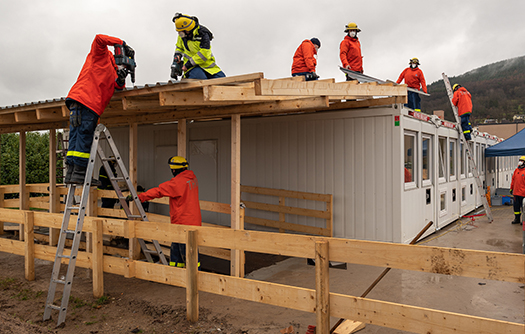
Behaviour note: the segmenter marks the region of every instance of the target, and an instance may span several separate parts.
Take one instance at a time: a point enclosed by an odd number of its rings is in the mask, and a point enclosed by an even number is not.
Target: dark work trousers
[[[186,251],[186,245],[182,243],[173,243],[171,244],[170,253],[170,266],[181,267],[185,267]],[[198,267],[200,267],[200,255],[198,255]]]
[[[417,111],[421,111],[421,99],[418,93],[412,92],[413,91],[408,91],[408,102],[405,106],[413,110]]]
[[[521,212],[523,200],[525,197],[521,196],[518,196],[514,195],[513,204],[514,212],[516,221],[520,221],[521,217]]]
[[[467,113],[460,116],[461,120],[461,127],[466,140],[471,140],[471,132],[472,128],[471,124],[469,120],[471,114],[469,113]]]
[[[317,77],[313,77],[313,73],[315,72],[300,72],[298,73],[294,73],[293,72],[292,77],[299,76],[303,76],[305,77],[305,81],[311,81],[318,80],[318,78]]]
[[[194,79],[198,79],[203,80],[217,78],[225,77],[226,76],[223,71],[221,71],[215,74],[210,74],[198,66],[196,66],[185,73],[184,76],[185,78]]]
[[[99,117],[96,113],[78,102],[74,102],[69,107],[71,113],[76,112],[80,112],[81,116],[81,124],[77,127],[73,127],[70,121],[70,128],[69,143],[66,162],[69,165],[77,165],[83,167],[87,167],[88,162],[95,129],[97,125]]]

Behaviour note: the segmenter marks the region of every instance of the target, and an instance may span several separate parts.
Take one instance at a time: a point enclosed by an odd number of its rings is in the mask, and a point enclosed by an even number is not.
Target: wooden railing
[[[153,239],[165,242],[187,242],[187,268],[179,268],[103,255],[100,243],[93,243],[93,253],[79,252],[76,265],[93,269],[93,289],[95,297],[100,297],[104,283],[101,271],[186,288],[188,318],[193,321],[198,320],[198,292],[200,291],[313,313],[317,315],[317,332],[329,333],[330,317],[344,318],[415,333],[525,333],[525,324],[486,318],[330,292],[328,265],[332,261],[390,268],[525,284],[525,255],[451,248],[422,246],[265,232],[188,226],[161,223],[85,217],[84,230],[95,235],[94,240],[100,240],[103,234],[134,238]],[[316,289],[312,289],[197,271],[196,250],[202,247],[226,248],[295,257],[316,259]],[[35,258],[53,261],[57,247],[35,244],[33,236],[34,226],[60,228],[62,215],[58,214],[20,210],[0,209],[0,217],[5,221],[25,225],[25,242],[0,238],[0,251],[25,256],[25,275],[28,280],[35,279]],[[72,216],[69,229],[73,229],[76,222]],[[50,277],[40,277],[43,281],[48,281]]]
[[[332,194],[323,194],[258,187],[248,186],[241,185],[241,200],[245,204],[247,209],[270,212],[278,215],[278,220],[255,217],[247,212],[245,218],[246,223],[275,228],[279,229],[280,232],[291,231],[309,234],[325,236],[333,236],[333,218],[332,211],[333,209]],[[317,218],[325,221],[325,227],[310,226],[302,224],[293,223],[285,221],[287,217],[296,216]],[[290,199],[303,200],[308,202],[307,205],[315,205],[316,201],[324,203],[324,210],[318,210],[289,205]],[[249,194],[269,196],[275,202],[279,204],[269,204],[261,201],[259,196],[258,201],[250,201],[246,200]]]

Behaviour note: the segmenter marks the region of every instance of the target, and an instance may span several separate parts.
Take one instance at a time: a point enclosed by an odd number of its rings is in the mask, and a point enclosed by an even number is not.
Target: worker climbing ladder
[[[490,223],[493,221],[491,210],[487,200],[483,186],[472,152],[471,148],[467,140],[466,140],[460,125],[461,121],[459,116],[457,107],[452,103],[453,95],[451,86],[448,78],[444,72],[442,75],[447,92],[458,127],[461,142],[463,143],[466,149],[467,156],[469,163],[470,168],[472,172],[477,185],[478,190],[478,194],[481,196],[481,200],[485,210],[486,215]]]
[[[100,124],[96,128],[88,162],[84,184],[67,184],[68,191],[60,234],[44,313],[44,321],[50,319],[52,310],[59,310],[57,326],[65,321],[77,257],[85,215],[95,162],[97,153],[100,158],[123,209],[129,219],[139,218],[144,221],[148,219],[135,190],[120,155],[109,131],[104,125]],[[150,262],[154,261],[152,254],[156,255],[162,264],[167,265],[167,261],[158,242],[152,241],[153,249],[150,249],[144,240],[138,239],[139,243],[146,258]],[[132,214],[129,206],[119,186],[119,181],[125,181],[128,188],[139,211],[139,215]],[[60,306],[53,304],[55,297],[56,289],[58,284],[63,285],[62,297]],[[74,232],[68,229],[72,211],[78,211],[76,226]],[[68,255],[64,251],[67,234],[73,234],[73,243]],[[115,161],[121,172],[121,177],[115,177],[109,165],[108,161]],[[100,144],[100,140],[106,140],[112,152],[108,158],[105,154]],[[68,259],[66,274],[60,277],[62,259]],[[80,203],[75,203],[75,191],[77,186],[82,188]]]

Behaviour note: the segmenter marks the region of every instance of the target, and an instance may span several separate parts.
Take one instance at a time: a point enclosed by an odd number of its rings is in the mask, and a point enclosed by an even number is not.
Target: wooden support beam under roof
[[[48,108],[50,107],[42,108],[36,108],[36,116],[37,120],[56,120],[63,119],[70,116],[67,107],[64,105],[61,106],[59,106]]]
[[[36,109],[35,111],[31,111],[15,112],[15,121],[18,123],[33,123],[37,121],[36,113]]]

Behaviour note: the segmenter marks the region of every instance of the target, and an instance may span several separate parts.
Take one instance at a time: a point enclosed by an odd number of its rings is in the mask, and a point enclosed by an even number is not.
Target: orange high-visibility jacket
[[[398,85],[404,79],[408,87],[420,90],[420,87],[423,91],[423,92],[427,93],[427,88],[425,79],[422,71],[418,68],[412,68],[408,67],[400,75],[397,81]]]
[[[525,168],[516,168],[516,169],[513,174],[510,189],[512,189],[512,195],[525,197]]]
[[[310,40],[306,39],[301,44],[297,49],[293,57],[293,62],[291,71],[293,75],[295,73],[310,72],[315,72],[317,63],[315,56],[317,53],[314,44]]]
[[[93,41],[90,52],[87,56],[85,62],[76,82],[69,92],[67,97],[80,103],[92,110],[100,116],[109,102],[114,92],[115,88],[121,89],[124,87],[119,87],[116,83],[117,76],[115,60],[112,52],[106,47],[118,44],[122,45],[123,41],[119,38],[98,34]]]
[[[185,170],[170,180],[163,183],[158,186],[138,195],[141,202],[147,201],[156,198],[169,197],[170,216],[171,224],[191,225],[200,226],[202,223],[198,191],[198,182],[194,173],[189,170]]]
[[[346,35],[342,42],[340,44],[340,58],[342,62],[342,67],[346,67],[350,64],[350,70],[363,73],[363,64],[361,52],[361,46],[359,41],[357,37],[351,38],[350,36]]]
[[[471,113],[472,111],[472,107],[471,94],[463,87],[459,87],[454,93],[452,101],[454,105],[458,108],[458,112],[459,116],[460,116],[467,113]]]

